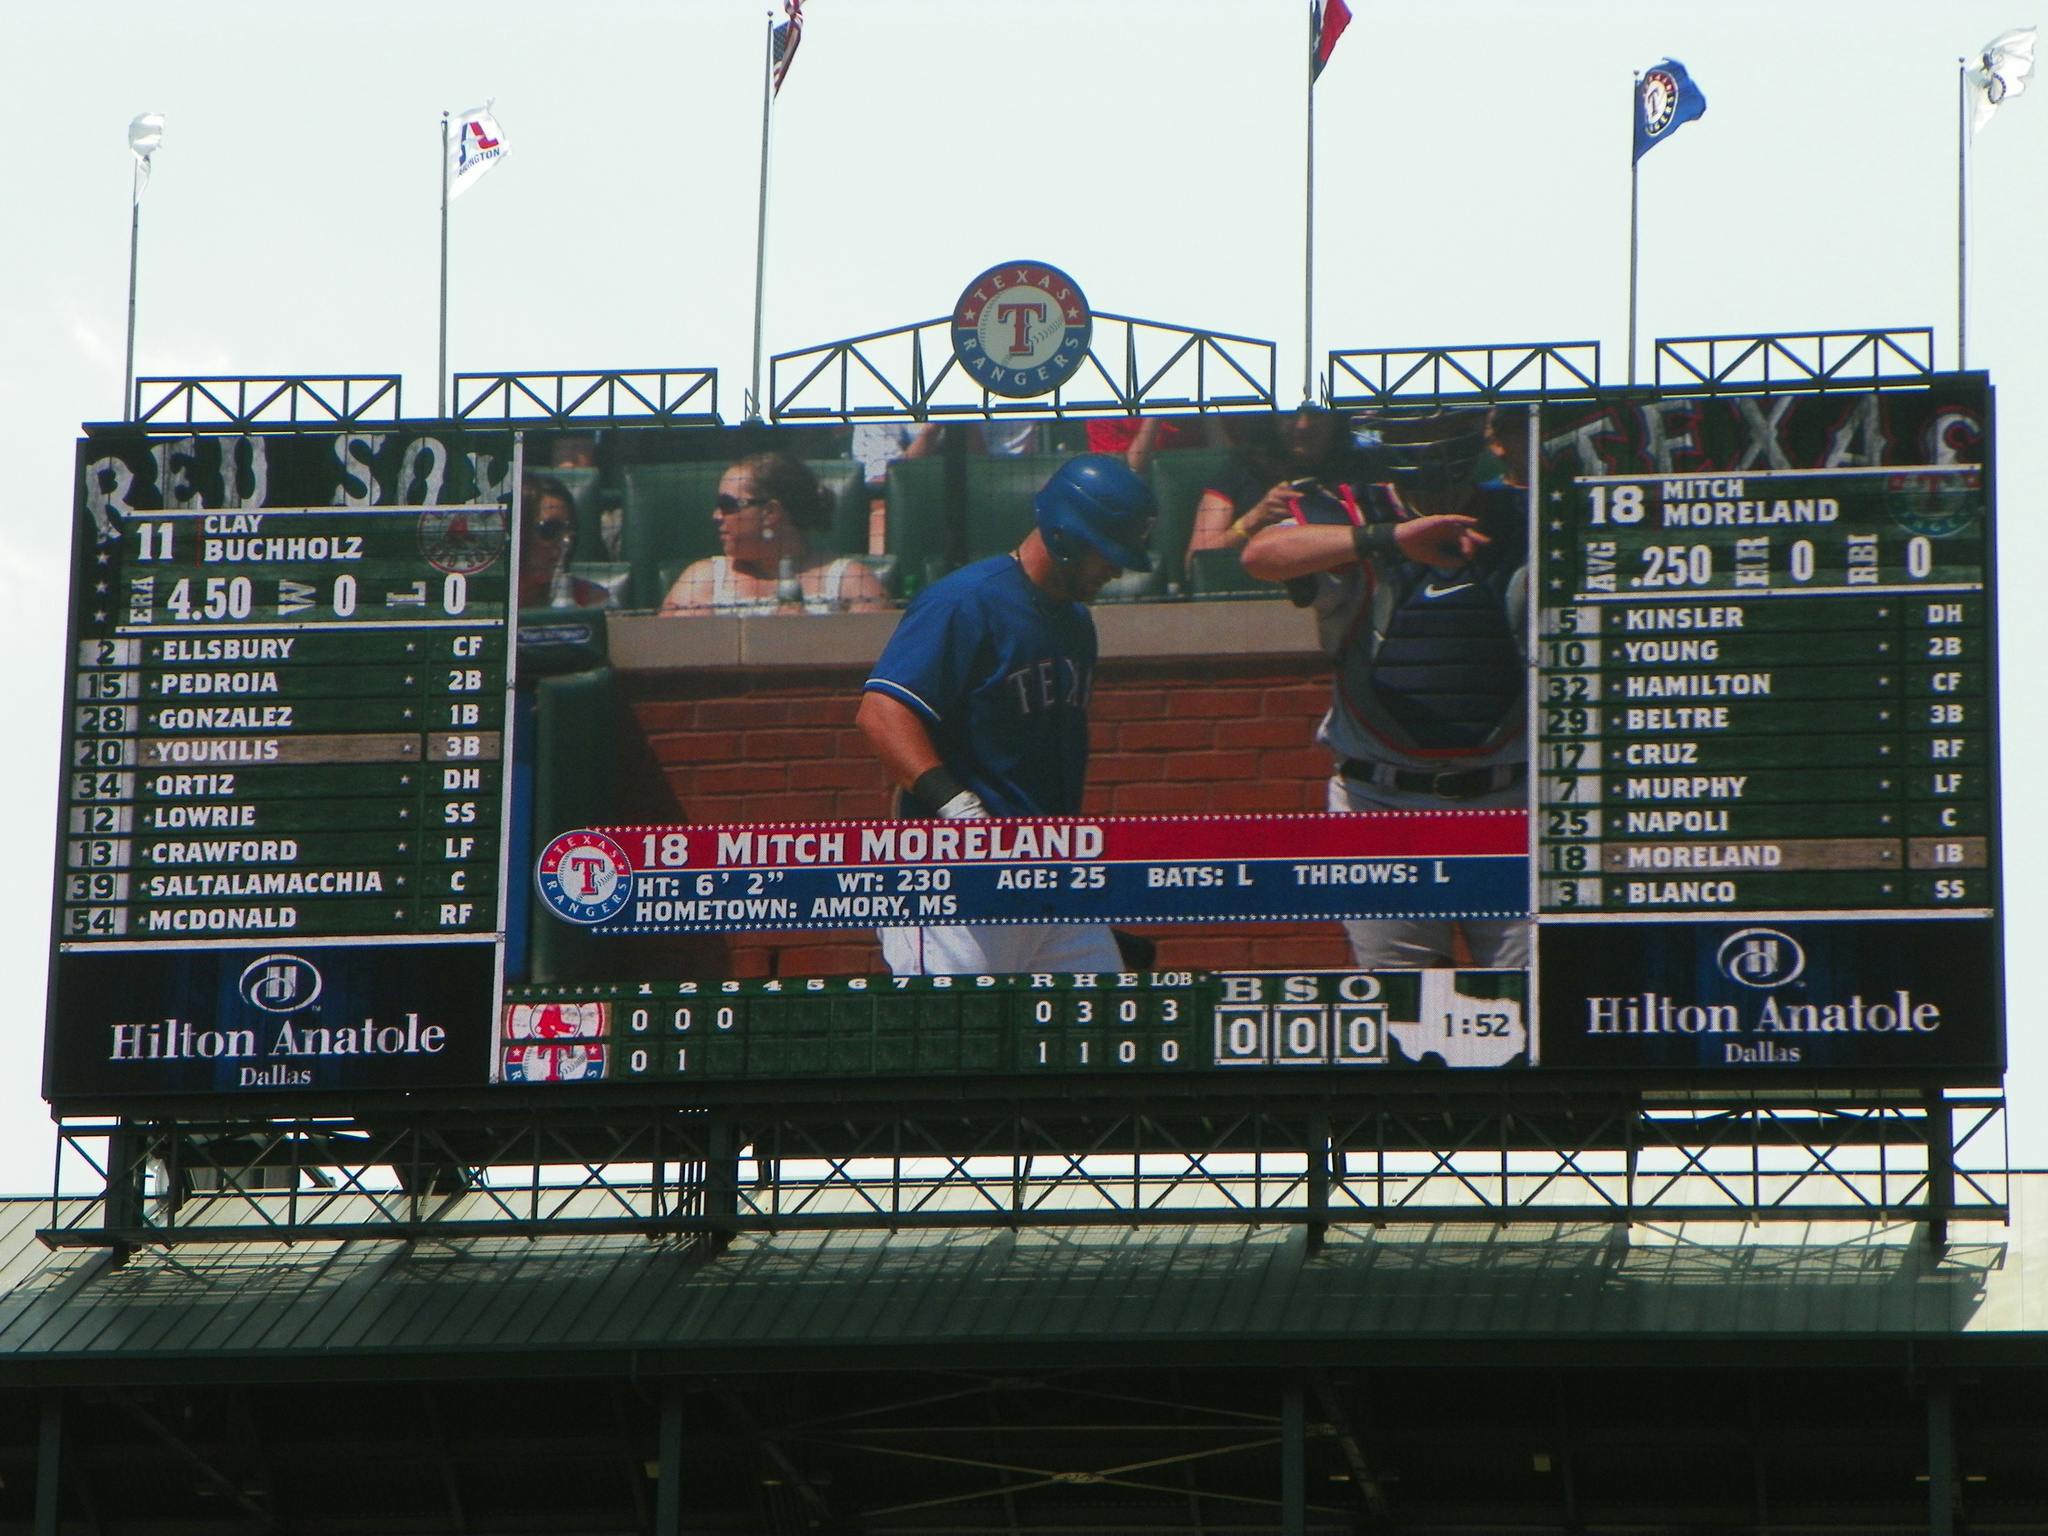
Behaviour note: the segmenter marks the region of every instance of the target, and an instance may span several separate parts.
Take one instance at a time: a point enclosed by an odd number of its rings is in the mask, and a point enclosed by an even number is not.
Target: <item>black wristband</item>
[[[911,795],[929,811],[935,812],[966,790],[944,766],[940,765],[928,770],[917,778],[911,788]]]
[[[1360,560],[1366,560],[1379,556],[1396,553],[1398,549],[1392,524],[1376,523],[1365,523],[1353,527],[1351,537],[1354,552]]]

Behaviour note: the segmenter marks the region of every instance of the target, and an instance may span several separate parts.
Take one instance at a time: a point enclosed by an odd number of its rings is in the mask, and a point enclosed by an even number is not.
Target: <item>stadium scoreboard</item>
[[[742,660],[704,683],[720,702],[696,717],[684,666],[649,668],[623,703],[550,716],[549,683],[603,678],[602,628],[559,610],[532,615],[520,668],[521,505],[568,493],[565,480],[528,478],[521,434],[434,429],[188,436],[100,430],[80,445],[44,1089],[60,1109],[205,1094],[281,1106],[300,1096],[549,1085],[549,1092],[861,1078],[1315,1074],[1355,1083],[1414,1069],[1632,1074],[1649,1083],[1719,1077],[1983,1084],[2003,1071],[1990,393],[1960,375],[1901,390],[1680,398],[1633,392],[1492,410],[1486,432],[1526,515],[1527,801],[1347,814],[1259,810],[1179,784],[1172,812],[952,823],[846,818],[881,771],[802,710],[860,685],[830,617],[783,619],[781,677],[815,656],[808,705],[784,705]],[[827,973],[881,924],[1086,922],[1145,926],[1160,954],[1114,973],[917,977]],[[578,793],[583,821],[543,807],[608,747],[593,732],[675,732],[684,720],[688,761],[726,752],[694,805],[627,804],[615,786]],[[1524,923],[1526,963],[1485,962],[1467,941],[1435,968],[1341,969],[1343,922]],[[682,453],[668,473],[710,489],[740,449],[716,428],[620,454]],[[731,811],[765,754],[815,751],[766,812]],[[719,728],[757,687],[786,729],[751,734]],[[1327,763],[1304,729],[1285,762],[1316,804]],[[1229,642],[1204,636],[1175,666],[1208,680]],[[659,619],[634,644],[658,654],[693,621]],[[1327,690],[1328,666],[1303,644],[1297,681]],[[630,516],[701,516],[639,497]],[[667,547],[628,524],[625,550]],[[574,632],[569,662],[543,647]]]

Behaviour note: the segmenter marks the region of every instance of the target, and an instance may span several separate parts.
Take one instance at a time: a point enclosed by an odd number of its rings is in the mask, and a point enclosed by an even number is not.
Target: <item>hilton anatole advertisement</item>
[[[1792,1072],[1854,1068],[1939,1069],[1998,1060],[2002,1054],[1993,927],[1983,920],[1899,922],[1807,921],[1558,925],[1545,929],[1541,996],[1546,1064],[1574,1068],[1777,1068]]]

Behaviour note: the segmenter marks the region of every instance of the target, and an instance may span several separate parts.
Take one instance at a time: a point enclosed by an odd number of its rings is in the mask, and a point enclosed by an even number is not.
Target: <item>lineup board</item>
[[[1584,477],[1573,483],[1559,542],[1569,593],[1542,608],[1540,829],[1543,912],[1989,910],[1992,885],[1993,739],[1984,472],[1972,464],[1899,469],[1787,470],[1724,476]]]
[[[513,542],[509,513],[512,443],[503,436],[462,449],[428,438],[377,458],[379,439],[230,438],[87,444],[74,561],[53,977],[53,1062],[90,1081],[119,1081],[125,1064],[246,1058],[252,1086],[312,1080],[316,1059],[342,1080],[401,1081],[407,1061],[447,1052],[453,1031],[487,1022],[500,929]],[[380,954],[451,945],[434,963],[399,954],[382,976],[410,975],[404,993],[379,983]],[[304,1009],[325,992],[329,1005],[351,1001],[346,1022],[307,1030]],[[414,969],[466,977],[464,999],[410,976]],[[150,1013],[121,1000],[136,989],[159,994]]]

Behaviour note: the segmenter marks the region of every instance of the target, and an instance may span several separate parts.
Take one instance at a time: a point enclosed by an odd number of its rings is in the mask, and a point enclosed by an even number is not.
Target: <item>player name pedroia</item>
[[[1053,860],[1098,858],[1104,845],[1102,828],[1091,824],[1008,823],[993,821],[912,822],[861,828],[855,863],[912,864],[923,862]],[[846,831],[776,832],[736,830],[719,832],[716,863],[720,866],[835,865],[849,863]]]

